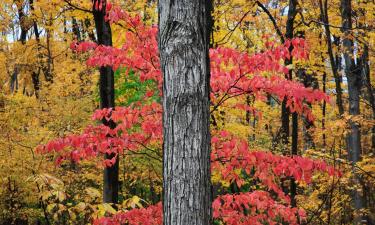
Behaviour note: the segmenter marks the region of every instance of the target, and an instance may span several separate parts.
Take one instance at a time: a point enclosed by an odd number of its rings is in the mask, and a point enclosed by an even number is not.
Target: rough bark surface
[[[210,178],[210,138],[209,123],[210,119],[209,98],[209,56],[210,12],[211,8],[209,1],[181,0],[159,0],[159,47],[163,77],[163,121],[164,143],[163,191],[164,225],[204,225],[212,223],[211,214],[211,208],[212,198]]]
[[[112,37],[111,28],[109,22],[105,21],[106,1],[99,0],[93,0],[93,12],[95,23],[96,30],[97,34],[97,41],[99,45],[112,46]],[[117,159],[116,162],[112,167],[105,168],[103,178],[104,185],[103,190],[103,201],[106,203],[118,203],[119,175],[119,162]],[[115,106],[114,93],[114,73],[111,67],[100,67],[100,92],[101,108],[112,108]],[[108,121],[104,119],[103,124],[112,128],[115,128],[115,124],[112,120]],[[100,1],[102,1],[103,6],[101,10],[95,8],[96,2],[100,5]],[[110,159],[114,157],[114,155],[106,155],[105,158]]]

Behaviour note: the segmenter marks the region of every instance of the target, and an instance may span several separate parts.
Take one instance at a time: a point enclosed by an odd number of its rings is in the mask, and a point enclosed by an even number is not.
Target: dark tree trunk
[[[302,119],[304,127],[303,131],[304,141],[304,150],[313,149],[315,148],[315,145],[312,134],[310,129],[314,127],[314,123],[306,118],[306,116],[302,116]],[[305,69],[298,69],[297,74],[298,77],[302,82],[306,88],[309,88],[318,89],[318,82],[314,75],[312,74],[308,74]],[[307,103],[310,109],[312,108],[311,104]]]
[[[286,25],[286,30],[285,35],[286,39],[294,39],[294,23],[297,12],[297,0],[289,0],[288,11],[288,15]],[[282,103],[282,123],[283,139],[285,144],[288,144],[289,132],[289,122],[290,112],[288,108],[286,108],[286,98]],[[292,147],[290,153],[292,155],[298,155],[298,115],[296,112],[292,114]],[[296,207],[296,198],[295,200],[297,186],[294,179],[291,178],[290,189],[291,203],[292,207]],[[285,61],[285,65],[290,65],[294,62],[292,56],[290,59]],[[289,70],[289,74],[287,78],[288,79],[292,80],[292,70]],[[292,44],[289,50],[291,52],[293,49]]]
[[[72,26],[73,24],[72,28],[74,36],[74,39],[78,40],[76,41],[80,41],[82,40],[81,36],[81,32],[79,28],[79,26],[76,19],[73,16],[72,21]]]
[[[92,29],[91,28],[91,21],[88,19],[84,19],[86,20],[82,21],[82,39],[84,39],[88,36],[91,41],[96,42],[97,42],[95,35]]]
[[[32,80],[35,92],[36,99],[37,98],[39,98],[40,84],[40,67],[43,65],[38,65],[38,67],[37,71],[33,71],[32,74]],[[38,55],[37,54],[38,60],[38,64],[42,64],[42,58],[40,41],[39,32],[37,24],[37,23],[34,19],[33,23],[33,27],[35,38],[37,43]],[[30,7],[30,11],[33,16],[34,13],[34,5],[33,0],[30,0],[29,3]]]
[[[97,34],[97,40],[99,45],[112,46],[112,37],[111,28],[109,22],[105,21],[106,1],[102,0],[93,0],[93,12],[95,23],[96,30]],[[119,161],[117,156],[115,164],[111,167],[104,168],[103,183],[104,186],[103,191],[103,201],[106,203],[118,203],[119,176]],[[115,108],[114,91],[114,73],[111,67],[100,67],[100,94],[101,108]],[[112,120],[108,121],[104,119],[102,123],[111,128],[115,128],[115,124]],[[98,4],[103,4],[101,10],[94,8],[98,1]],[[110,155],[108,154],[104,157],[107,159],[111,159],[115,156],[112,154]]]
[[[284,145],[288,145],[289,141],[290,130],[289,128],[290,118],[290,114],[289,110],[286,106],[287,99],[285,98],[284,97],[282,104],[281,121],[282,119],[281,134],[282,142]],[[296,9],[297,5],[297,1],[295,0],[289,0],[288,16],[286,24],[286,28],[285,35],[286,39],[292,39],[294,35],[293,36],[294,30],[294,22],[297,11]],[[292,64],[292,58],[285,60],[285,64],[286,66]],[[286,78],[288,79],[292,79],[292,70],[290,70],[288,75]],[[292,45],[289,50],[292,51]],[[287,146],[284,147],[287,148]]]
[[[211,208],[212,200],[210,177],[210,136],[209,123],[210,119],[209,98],[209,85],[210,69],[209,64],[210,20],[211,1],[179,0],[160,0],[158,5],[159,13],[159,47],[163,77],[163,126],[164,140],[163,191],[164,225],[206,225],[212,223],[212,212]]]
[[[27,43],[26,42],[28,29],[24,26],[26,25],[25,20],[27,19],[25,14],[23,10],[23,3],[22,1],[18,1],[16,2],[17,6],[18,14],[21,32],[19,40],[23,44]]]
[[[298,155],[298,115],[297,113],[293,113],[292,116],[292,144],[291,155]],[[296,207],[297,206],[296,197],[295,199],[297,192],[297,185],[294,178],[292,178],[291,181],[290,189],[291,205],[292,207]]]
[[[369,49],[367,45],[364,45],[363,54],[361,58],[361,67],[362,77],[367,90],[367,98],[372,110],[372,117],[374,121],[375,119],[375,93],[371,83],[370,73],[369,60]],[[372,144],[371,145],[372,153],[375,153],[375,125],[374,125],[371,130],[372,136],[371,140]]]
[[[325,150],[326,146],[326,135],[325,130],[326,118],[326,105],[327,105],[326,101],[323,102],[322,111],[322,124],[323,136],[322,134],[323,142],[323,147]],[[323,92],[326,93],[326,81],[327,75],[325,71],[323,74]]]
[[[352,40],[350,36],[352,27],[352,15],[351,0],[341,0],[341,9],[342,25],[344,34],[343,43],[343,50],[345,65],[344,71],[348,81],[349,107],[349,115],[355,116],[360,114],[360,99],[361,79],[361,75],[358,69],[355,64],[354,58],[354,45]],[[348,153],[349,159],[353,164],[353,175],[355,184],[359,184],[359,178],[356,173],[355,164],[360,160],[361,154],[361,138],[360,129],[358,125],[354,122],[350,120],[350,132],[347,137],[348,147]],[[356,210],[363,208],[363,200],[361,194],[357,190],[353,190],[353,194],[354,206]],[[359,223],[362,218],[355,218],[355,223]]]
[[[53,67],[54,67],[53,63],[53,59],[51,45],[52,32],[50,28],[47,28],[46,31],[46,42],[47,58],[47,62],[45,66],[43,66],[43,71],[46,82],[53,83]],[[47,24],[48,24],[49,27],[52,27],[53,23],[53,20],[52,16],[50,16]]]
[[[19,21],[19,25],[21,30],[21,32],[20,36],[18,40],[19,41],[24,45],[26,42],[28,29],[25,26],[25,22],[26,16],[23,10],[23,2],[21,1],[15,1],[16,5],[17,5],[17,9]],[[14,68],[14,70],[11,77],[10,89],[11,93],[12,93],[18,90],[18,76],[20,72],[21,68],[21,66],[16,64]]]
[[[321,19],[324,24],[325,33],[327,45],[327,50],[329,57],[330,62],[333,75],[335,80],[336,98],[336,104],[338,108],[341,117],[344,113],[344,109],[342,97],[341,77],[338,72],[339,70],[339,59],[338,57],[334,57],[333,49],[331,37],[331,33],[329,24],[328,9],[328,0],[324,0],[324,3],[320,0],[319,3],[321,14]],[[335,41],[337,42],[337,38]]]

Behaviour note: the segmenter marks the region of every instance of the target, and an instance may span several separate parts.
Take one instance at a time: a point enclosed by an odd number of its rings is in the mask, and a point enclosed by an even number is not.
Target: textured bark
[[[163,77],[163,128],[164,140],[163,191],[164,225],[204,225],[212,223],[211,214],[212,196],[210,178],[210,139],[209,122],[210,118],[209,99],[209,79],[210,75],[209,60],[210,9],[211,11],[210,1],[180,0],[160,0],[158,5],[159,13],[159,47]]]
[[[100,0],[93,0],[93,13],[94,17],[98,43],[99,45],[112,46],[112,37],[111,28],[109,22],[105,21],[106,1]],[[103,192],[103,201],[106,203],[118,203],[119,176],[119,160],[117,159],[115,163],[112,167],[108,167],[104,169],[103,181],[104,185]],[[115,106],[114,93],[114,73],[111,67],[100,67],[100,92],[101,108],[112,108]],[[115,124],[112,120],[108,121],[103,118],[103,124],[112,128],[115,128]],[[102,1],[103,6],[101,10],[95,8],[96,3]],[[105,157],[106,159],[110,159],[115,156],[106,154]]]
[[[349,107],[349,115],[355,116],[360,114],[360,99],[361,79],[361,75],[356,67],[354,59],[354,48],[353,50],[354,45],[352,40],[349,35],[352,28],[352,15],[351,0],[341,0],[341,11],[342,23],[343,31],[345,36],[343,40],[343,46],[345,66],[344,71],[348,81]],[[353,173],[354,181],[357,185],[359,182],[359,178],[357,174],[354,165],[360,160],[361,154],[360,129],[358,125],[350,120],[350,132],[347,137],[348,147],[348,153],[349,159],[353,164]],[[356,210],[363,208],[363,201],[362,197],[358,191],[354,190],[353,193],[354,206]],[[362,218],[355,218],[355,223],[359,223]]]

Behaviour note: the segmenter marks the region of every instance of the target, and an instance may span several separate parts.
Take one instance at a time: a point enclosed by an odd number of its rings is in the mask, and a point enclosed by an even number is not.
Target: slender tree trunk
[[[303,125],[304,149],[304,150],[313,149],[315,148],[315,144],[311,132],[313,131],[309,130],[314,127],[314,123],[313,122],[308,120],[307,116],[302,116]],[[319,89],[318,84],[316,78],[312,75],[307,73],[305,69],[298,69],[297,71],[297,75],[300,80],[304,85],[307,88]],[[312,108],[311,104],[307,103],[310,109]]]
[[[287,100],[285,97],[282,102],[282,106],[281,119],[282,120],[281,133],[282,142],[284,145],[288,145],[289,141],[290,130],[289,128],[290,118],[290,114],[289,110],[286,106]],[[285,35],[286,39],[292,39],[294,35],[293,36],[294,30],[294,21],[297,11],[296,9],[297,5],[297,1],[295,0],[289,0],[288,16],[286,24],[286,30]],[[292,64],[293,60],[292,58],[285,60],[285,66]],[[292,70],[290,70],[288,75],[285,77],[288,79],[292,79]],[[292,45],[289,50],[292,51]]]
[[[80,41],[82,40],[81,36],[81,32],[79,28],[79,26],[76,19],[73,16],[72,20],[72,24],[73,28],[72,26],[73,29],[74,39],[78,40],[76,41]]]
[[[17,8],[18,16],[19,20],[19,24],[21,31],[20,38],[19,36],[18,42],[19,40],[23,46],[26,42],[28,29],[25,26],[25,22],[26,16],[23,10],[23,1],[18,0],[16,1],[15,1]],[[10,89],[11,93],[12,93],[18,90],[18,76],[21,70],[21,65],[16,64],[13,71],[11,78]]]
[[[99,45],[112,46],[112,35],[111,28],[109,22],[105,21],[106,1],[102,0],[93,0],[93,12],[95,23],[96,30],[97,34],[97,40]],[[117,156],[115,164],[111,167],[104,168],[103,183],[104,186],[103,191],[103,201],[106,203],[118,203],[119,176],[119,161]],[[100,92],[101,108],[115,108],[114,91],[114,73],[111,67],[107,66],[108,67],[100,67]],[[111,128],[115,128],[115,124],[112,120],[108,121],[103,118],[103,124]],[[105,157],[107,159],[111,159],[116,156],[113,154],[106,154]],[[94,6],[102,4],[102,8],[98,9]]]
[[[47,62],[45,66],[43,66],[43,68],[44,76],[47,82],[52,83],[53,83],[53,67],[54,69],[52,51],[51,47],[52,47],[51,41],[52,37],[52,32],[51,28],[53,25],[53,18],[51,13],[47,24],[49,28],[46,29],[46,42],[47,58]]]
[[[18,14],[19,19],[19,23],[21,30],[21,32],[19,40],[23,44],[27,43],[26,42],[28,29],[25,27],[26,23],[25,23],[27,18],[23,10],[23,1],[19,0],[16,1],[16,2]]]
[[[367,45],[364,45],[363,54],[361,58],[361,67],[362,77],[367,90],[367,98],[372,110],[372,117],[374,121],[375,119],[375,93],[371,83],[370,72],[369,61],[369,57],[368,52],[369,54],[369,49]],[[374,125],[371,130],[372,136],[371,140],[372,144],[371,143],[372,148],[374,154],[375,152],[375,125]]]
[[[210,178],[210,139],[209,122],[210,116],[209,101],[209,88],[210,68],[209,63],[210,19],[211,1],[182,0],[178,1],[172,0],[159,0],[159,48],[164,82],[163,87],[163,126],[164,140],[163,191],[164,225],[206,225],[212,223],[211,213],[212,196]]]
[[[298,155],[298,115],[297,113],[293,113],[292,116],[292,145],[291,154],[294,155]],[[294,178],[291,178],[290,192],[291,200],[291,205],[292,207],[296,207],[297,206],[296,197],[295,199],[297,192],[297,185]]]
[[[297,12],[297,0],[289,0],[288,16],[286,24],[286,31],[285,35],[286,39],[294,39],[294,23]],[[288,108],[286,108],[286,103],[287,99],[284,99],[282,103],[282,121],[283,139],[285,144],[288,144],[289,132],[289,122],[290,112]],[[292,146],[290,154],[293,155],[298,155],[298,115],[296,112],[292,114]],[[292,208],[296,206],[296,198],[295,200],[297,186],[294,179],[291,178],[290,188],[291,204]],[[285,65],[290,65],[294,62],[292,56],[290,59],[285,61]],[[287,78],[288,79],[292,80],[292,70],[289,70],[289,74]],[[292,44],[289,50],[291,52],[293,49]]]
[[[341,0],[341,7],[342,25],[344,34],[343,45],[343,53],[344,57],[345,65],[344,71],[348,81],[349,107],[349,115],[356,116],[360,114],[360,99],[361,79],[361,75],[356,67],[354,59],[354,45],[352,40],[350,36],[352,27],[352,15],[351,0]],[[348,135],[348,153],[349,159],[353,164],[353,172],[354,182],[359,185],[359,178],[355,168],[355,164],[360,160],[361,154],[361,138],[360,129],[358,125],[354,122],[350,120],[350,132]],[[353,190],[353,194],[354,206],[356,210],[363,208],[363,200],[361,194],[357,190]],[[355,224],[360,223],[361,219],[360,217],[354,219]]]
[[[40,74],[42,63],[43,65],[42,58],[41,49],[39,32],[37,23],[34,19],[33,22],[33,29],[35,37],[35,39],[37,43],[37,49],[38,67],[37,71],[34,70],[32,73],[32,80],[35,92],[36,98],[39,98],[40,84]],[[34,16],[34,4],[33,0],[29,0],[30,10],[32,16]]]
[[[324,4],[321,0],[319,0],[319,4],[321,13],[321,17],[322,21],[324,24],[325,33],[327,45],[327,49],[331,66],[332,72],[335,80],[336,98],[336,104],[338,108],[341,117],[344,113],[344,109],[342,97],[341,77],[338,72],[339,66],[339,61],[337,57],[335,58],[334,56],[332,42],[331,38],[331,33],[329,24],[328,9],[328,0],[324,0]]]
[[[327,105],[326,101],[323,102],[322,111],[322,124],[323,136],[322,134],[323,142],[323,147],[325,150],[326,146],[326,130],[325,126],[326,122],[325,123],[326,119],[326,105]],[[326,79],[327,75],[325,71],[323,74],[323,92],[326,93]]]

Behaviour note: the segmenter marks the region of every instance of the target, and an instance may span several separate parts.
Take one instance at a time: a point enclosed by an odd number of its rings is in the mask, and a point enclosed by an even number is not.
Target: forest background
[[[126,50],[128,58],[119,57],[125,52],[118,53],[95,46],[98,41],[91,0],[3,0],[0,10],[0,128],[0,175],[0,224],[87,224],[105,216],[109,217],[133,209],[151,207],[161,201],[162,185],[162,166],[161,131],[153,122],[161,122],[161,116],[150,117],[140,105],[145,105],[160,113],[160,78],[143,63],[153,61],[154,54],[149,58],[141,54],[156,51],[157,2],[151,0],[129,1],[111,1],[112,12],[107,17],[111,22],[113,47]],[[316,162],[324,162],[339,173],[326,173],[310,161],[302,161],[295,167],[285,158],[286,166],[302,172],[290,172],[291,176],[283,175],[267,183],[258,182],[263,178],[252,178],[247,175],[257,172],[243,171],[234,164],[234,172],[227,168],[211,172],[215,195],[250,193],[255,190],[268,192],[280,206],[268,199],[268,194],[257,199],[255,205],[262,203],[262,198],[267,198],[267,211],[258,205],[255,214],[241,213],[258,221],[264,220],[255,217],[263,214],[271,217],[269,208],[289,205],[272,186],[274,181],[290,199],[292,207],[303,211],[290,211],[283,209],[280,218],[290,213],[295,220],[275,218],[276,223],[285,220],[291,224],[333,224],[374,223],[375,205],[375,93],[374,89],[375,25],[375,4],[371,1],[328,0],[308,1],[272,1],[214,0],[213,5],[213,22],[211,40],[211,60],[218,64],[226,62],[224,75],[210,86],[220,94],[212,96],[211,132],[220,137],[220,141],[213,138],[213,147],[217,143],[228,145],[235,154],[245,154],[238,143],[231,145],[229,140],[244,139],[249,149],[272,153],[277,156],[299,155],[312,159]],[[115,85],[115,104],[142,118],[142,122],[135,121],[133,138],[144,142],[126,146],[119,156],[119,194],[117,204],[103,203],[103,160],[99,157],[87,157],[71,149],[60,151],[60,147],[70,147],[75,145],[52,146],[50,140],[60,140],[73,134],[87,134],[89,129],[98,125],[106,112],[94,110],[100,109],[99,80],[98,66],[113,65]],[[260,79],[253,92],[236,96],[221,90],[231,86],[239,72],[234,67],[248,68],[239,60],[248,57],[263,62],[264,68],[254,70],[250,78],[267,78],[276,77],[301,83],[301,87],[326,93],[330,98],[310,95],[317,92],[305,92],[289,83],[280,83],[276,86],[264,87],[265,81]],[[279,96],[283,87],[290,90],[294,99],[302,98],[301,109]],[[214,218],[216,213],[216,223],[236,224],[221,217],[214,207]],[[285,45],[295,61],[282,52],[274,50]],[[143,225],[145,219],[130,215]],[[272,168],[260,166],[259,160],[253,168]],[[254,95],[256,88],[266,90]],[[150,134],[151,140],[145,140],[144,134]],[[296,50],[293,54],[290,46],[294,46]],[[311,178],[305,177],[311,171]]]

